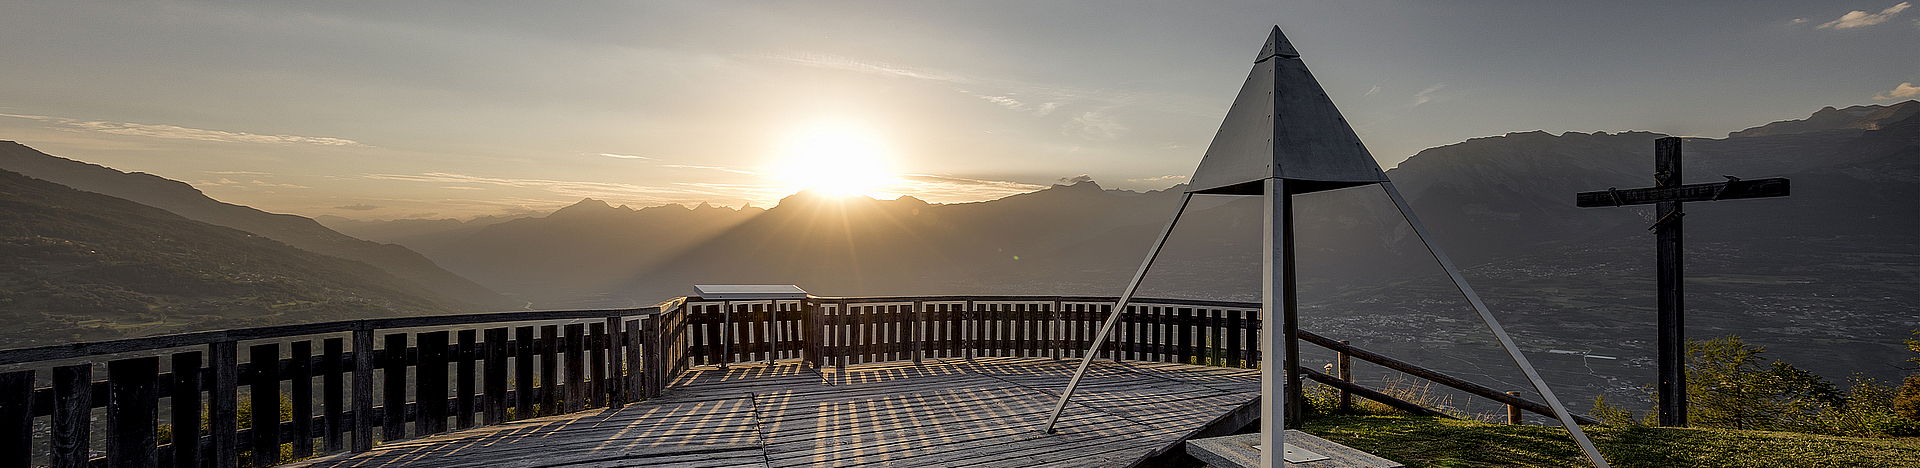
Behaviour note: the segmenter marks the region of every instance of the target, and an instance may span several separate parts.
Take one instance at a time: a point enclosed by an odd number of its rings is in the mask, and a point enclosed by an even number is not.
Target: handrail
[[[221,341],[236,341],[281,338],[362,330],[423,327],[488,323],[540,321],[606,317],[617,311],[620,316],[648,315],[659,312],[659,306],[639,308],[550,311],[525,311],[348,320],[150,336],[106,341],[74,343],[0,350],[0,365],[74,358],[199,345]]]

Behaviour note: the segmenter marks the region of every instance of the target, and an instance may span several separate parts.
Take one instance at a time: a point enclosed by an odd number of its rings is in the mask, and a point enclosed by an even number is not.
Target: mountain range
[[[671,205],[635,208],[588,199],[545,215],[454,220],[373,221],[276,215],[211,200],[186,184],[60,159],[11,143],[0,146],[0,168],[136,201],[328,255],[363,262],[441,297],[456,298],[474,308],[574,308],[639,306],[690,293],[693,284],[796,284],[817,295],[1022,294],[1117,295],[1173,212],[1185,186],[1142,192],[1107,189],[1088,179],[982,203],[930,204],[907,196],[890,201],[799,192],[766,209]],[[1907,353],[1899,344],[1920,318],[1920,101],[1821,110],[1805,119],[1774,122],[1714,138],[1685,138],[1685,184],[1781,176],[1793,179],[1791,197],[1686,204],[1689,331],[1695,338],[1734,334],[1769,347],[1769,354],[1838,379],[1853,373],[1890,379]],[[1577,208],[1574,192],[1652,186],[1653,132],[1531,132],[1480,138],[1425,150],[1386,172],[1448,253],[1553,380],[1577,397],[1607,394],[1632,398],[1650,378],[1653,295],[1651,208]],[[1303,316],[1307,328],[1463,376],[1525,389],[1496,348],[1377,185],[1295,196]],[[1143,288],[1143,295],[1253,301],[1259,298],[1260,199],[1201,195],[1183,217]]]
[[[367,263],[398,277],[415,282],[445,297],[459,299],[464,310],[483,310],[520,307],[522,303],[514,302],[474,282],[442,269],[427,258],[402,246],[372,242],[344,235],[325,227],[311,219],[297,215],[268,213],[254,208],[216,201],[188,184],[145,173],[127,173],[101,166],[49,155],[13,141],[0,141],[0,168],[85,191],[99,193],[166,210],[186,218],[256,234],[308,251]]]
[[[548,216],[517,219],[451,234],[417,233],[388,239],[425,253],[450,270],[541,306],[621,306],[690,293],[693,283],[796,284],[818,295],[1018,294],[1117,295],[1171,214],[1185,186],[1147,192],[1112,190],[1086,180],[989,202],[935,205],[912,199],[835,198],[802,191],[767,209],[661,207],[630,209],[588,199]],[[1770,348],[1770,355],[1841,378],[1854,373],[1893,379],[1906,352],[1898,343],[1920,322],[1920,131],[1920,102],[1822,109],[1808,118],[1770,123],[1718,138],[1686,137],[1684,144],[1685,184],[1785,176],[1794,182],[1791,197],[1686,204],[1689,328],[1695,338],[1734,334]],[[1577,208],[1574,192],[1652,186],[1654,132],[1532,132],[1480,138],[1423,151],[1387,172],[1410,204],[1508,327],[1539,352],[1554,378],[1571,384],[1570,395],[1610,394],[1631,401],[1652,372],[1653,256],[1650,207]],[[1503,358],[1380,189],[1370,186],[1295,196],[1303,313],[1311,328],[1400,355],[1436,356],[1433,367],[1525,389],[1524,379],[1506,366],[1483,366]],[[1142,291],[1149,296],[1258,300],[1260,200],[1206,196],[1183,218]]]
[[[166,210],[0,170],[0,258],[7,258],[0,270],[0,349],[167,333],[368,317],[443,314],[471,307],[364,263],[310,252],[239,230],[191,220]]]

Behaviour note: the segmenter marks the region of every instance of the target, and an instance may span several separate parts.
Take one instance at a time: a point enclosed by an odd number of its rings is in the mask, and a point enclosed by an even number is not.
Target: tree
[[[1728,336],[1705,341],[1689,340],[1689,356],[1687,372],[1689,423],[1696,426],[1741,429],[1806,431],[1820,426],[1817,416],[1825,409],[1845,406],[1846,398],[1835,385],[1820,376],[1780,361],[1769,362],[1761,356],[1765,348],[1747,345],[1739,337]]]

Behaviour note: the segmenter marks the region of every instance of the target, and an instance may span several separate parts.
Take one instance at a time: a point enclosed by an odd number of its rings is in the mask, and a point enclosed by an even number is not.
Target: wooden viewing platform
[[[1260,386],[1258,370],[1144,362],[1097,362],[1053,436],[1037,432],[1076,362],[1046,358],[988,357],[852,365],[842,372],[816,372],[797,361],[690,369],[659,397],[620,408],[525,420],[378,446],[369,452],[334,455],[293,465],[307,467],[555,467],[564,466],[697,467],[902,466],[924,467],[1127,466],[1180,448],[1180,443],[1218,420],[1235,429],[1257,408]]]
[[[544,311],[373,319],[223,330],[0,351],[0,466],[192,468],[266,467],[323,454],[308,466],[723,466],[736,461],[761,466],[822,465],[979,466],[1124,466],[1176,450],[1183,439],[1225,434],[1252,420],[1257,404],[1261,318],[1259,304],[1148,298],[1128,305],[1055,435],[1039,434],[1044,419],[1116,298],[1045,296],[917,296],[715,301],[688,296],[656,307],[608,310]],[[1553,414],[1543,405],[1300,330],[1291,330],[1302,341],[1527,411]],[[1302,377],[1418,414],[1440,413],[1298,365],[1289,368]]]

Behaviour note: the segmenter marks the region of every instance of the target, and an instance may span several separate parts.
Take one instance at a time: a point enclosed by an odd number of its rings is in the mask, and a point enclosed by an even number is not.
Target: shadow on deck
[[[1258,408],[1259,371],[1162,363],[1096,361],[1052,436],[1038,431],[1077,362],[1044,358],[985,357],[973,359],[928,359],[922,364],[899,362],[850,365],[841,372],[811,370],[794,361],[690,369],[659,397],[617,409],[524,420],[377,446],[371,452],[335,455],[293,464],[304,467],[584,467],[588,466],[759,467],[814,466],[1010,467],[1021,466],[1130,466],[1180,447],[1180,443],[1218,420],[1230,419]]]

